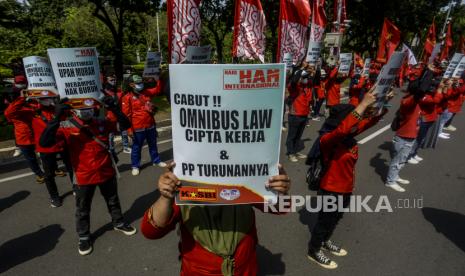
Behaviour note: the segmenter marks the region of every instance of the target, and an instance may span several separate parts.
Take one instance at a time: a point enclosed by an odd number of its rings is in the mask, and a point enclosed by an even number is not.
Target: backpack
[[[320,186],[320,182],[327,168],[327,167],[324,161],[322,153],[320,149],[320,140],[322,136],[320,135],[316,141],[313,144],[307,156],[306,163],[309,167],[306,174],[306,180],[309,190],[318,191]]]

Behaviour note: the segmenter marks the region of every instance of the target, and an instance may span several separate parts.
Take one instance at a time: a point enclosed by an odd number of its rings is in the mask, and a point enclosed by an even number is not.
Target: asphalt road
[[[426,159],[418,165],[409,165],[401,172],[401,176],[412,181],[405,193],[398,193],[384,187],[383,180],[390,160],[389,147],[393,134],[389,129],[360,145],[360,155],[356,172],[357,177],[355,195],[373,195],[370,206],[376,206],[379,196],[387,196],[394,212],[368,213],[347,213],[335,232],[333,239],[349,250],[349,256],[333,258],[340,265],[336,271],[326,271],[306,259],[307,244],[316,215],[302,210],[282,216],[257,213],[257,224],[259,236],[258,256],[261,275],[352,275],[465,275],[465,149],[465,115],[456,116],[454,124],[458,129],[448,141],[441,140],[436,150],[421,151],[420,155]],[[178,257],[178,237],[175,231],[161,240],[147,240],[140,234],[129,237],[111,230],[110,221],[103,199],[99,193],[95,194],[91,219],[91,226],[95,240],[93,254],[83,257],[77,253],[77,238],[74,228],[74,203],[67,177],[58,179],[59,191],[66,196],[63,207],[54,209],[49,207],[45,186],[36,184],[33,177],[23,163],[0,167],[0,274],[9,275],[178,275],[180,268]],[[119,185],[119,192],[124,214],[127,220],[138,227],[143,213],[157,199],[156,182],[162,169],[145,165],[138,178],[130,175],[129,155],[120,153],[120,168],[123,173]],[[311,195],[304,182],[305,162],[289,163],[282,146],[282,161],[293,181],[292,194]],[[159,147],[164,160],[170,159],[172,155],[169,128],[158,139],[163,142]],[[311,122],[304,135],[305,152],[309,149],[322,122]],[[381,123],[360,136],[359,141],[392,122],[392,110]],[[423,208],[400,208],[421,203]],[[25,176],[12,180],[4,179],[24,174]],[[143,156],[144,162],[149,163],[146,150]]]

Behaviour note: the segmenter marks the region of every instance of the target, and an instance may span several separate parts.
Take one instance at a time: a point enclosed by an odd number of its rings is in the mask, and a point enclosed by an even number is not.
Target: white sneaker
[[[444,134],[446,133],[442,133],[438,135],[438,139],[439,138],[448,140],[446,139],[450,139],[450,137],[446,135]]]
[[[401,186],[396,183],[397,184],[385,184],[385,186],[390,188],[398,192],[405,192],[405,189],[401,187]]]
[[[131,148],[124,148],[123,151],[124,153],[131,154],[132,150]]]
[[[153,166],[157,166],[161,168],[163,168],[167,167],[167,164],[164,162],[160,162],[158,163],[154,163]]]
[[[288,157],[288,159],[292,162],[298,162],[298,157],[297,159],[296,155],[290,154]]]
[[[21,155],[22,154],[20,149],[18,148],[16,148],[13,153],[13,157],[17,157]]]
[[[424,160],[423,158],[417,155],[416,154],[413,158],[417,161],[420,162]]]
[[[447,126],[449,127],[444,127],[443,130],[452,131],[453,132],[457,130],[457,128],[451,125]]]
[[[300,153],[298,153],[296,154],[297,158],[304,159],[308,158],[307,157],[307,155]]]
[[[399,177],[396,182],[400,184],[406,185],[410,184],[410,181],[405,179],[403,179]]]
[[[418,162],[415,158],[411,157],[413,158],[409,158],[408,163],[411,164],[419,164],[419,160]]]
[[[140,171],[139,168],[132,168],[132,172],[131,172],[133,176],[135,176],[139,175]]]

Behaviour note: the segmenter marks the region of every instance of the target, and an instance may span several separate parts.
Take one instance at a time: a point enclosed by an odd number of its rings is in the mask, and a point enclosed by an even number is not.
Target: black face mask
[[[105,85],[105,89],[108,90],[112,90],[116,87],[115,86],[109,83],[106,83]]]

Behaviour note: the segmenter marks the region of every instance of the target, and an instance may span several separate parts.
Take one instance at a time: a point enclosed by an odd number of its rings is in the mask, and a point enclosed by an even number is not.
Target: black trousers
[[[58,168],[57,161],[57,156],[59,153],[62,158],[66,168],[68,172],[72,183],[73,171],[67,154],[63,152],[58,153],[40,153],[40,157],[42,162],[42,164],[44,171],[45,182],[47,190],[51,199],[55,199],[59,198],[59,194],[56,183],[55,178],[55,172]]]
[[[117,182],[115,177],[105,182],[100,184],[80,185],[76,185],[75,189],[76,195],[76,230],[79,236],[79,239],[84,239],[82,240],[90,239],[90,215],[92,200],[97,186],[106,203],[107,207],[112,219],[113,226],[121,226],[124,222],[117,190]]]
[[[304,131],[308,120],[306,116],[301,116],[289,115],[288,118],[288,134],[286,142],[287,150],[287,155],[294,154],[298,152],[297,148]]]
[[[322,210],[320,210],[317,222],[313,229],[309,247],[310,251],[316,251],[320,249],[323,242],[328,241],[331,237],[338,223],[343,216],[344,212],[338,212],[337,210],[332,212],[325,212]],[[317,196],[334,196],[336,199],[336,203],[338,207],[341,199],[343,201],[341,205],[345,208],[349,206],[350,202],[350,198],[351,194],[345,194],[325,191],[320,189]]]

